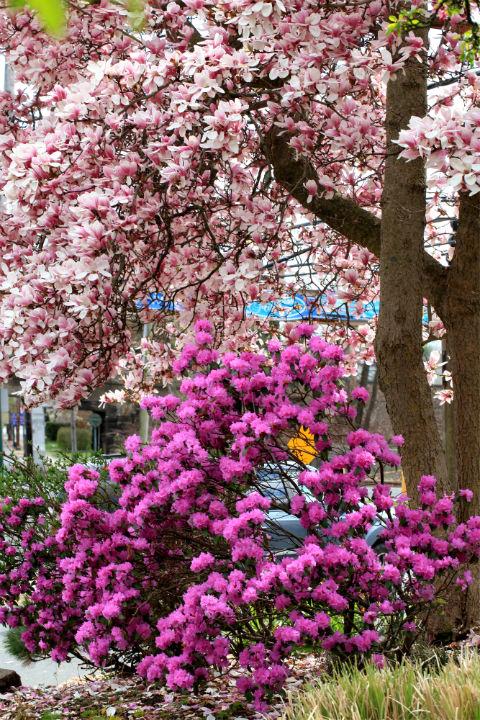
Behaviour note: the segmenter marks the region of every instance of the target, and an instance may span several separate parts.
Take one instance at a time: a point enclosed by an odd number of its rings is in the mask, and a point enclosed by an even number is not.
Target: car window
[[[289,482],[288,477],[291,477],[293,481],[297,482],[301,470],[298,466],[285,464],[276,469],[275,465],[270,465],[257,469],[257,475],[262,493],[273,500],[284,502],[297,493],[297,488],[293,482]],[[301,492],[309,502],[313,501],[317,499],[309,489],[304,486],[300,486]]]
[[[271,498],[273,500],[279,500],[283,502],[288,499],[287,494],[284,487],[277,485],[278,486],[264,485],[262,487],[263,494],[267,497]]]
[[[301,489],[303,495],[308,502],[316,501],[318,498],[313,494],[311,490],[304,486],[302,486]]]
[[[288,500],[288,496],[292,493],[293,489],[289,484],[283,473],[276,471],[274,467],[268,467],[257,469],[257,475],[262,493],[273,500],[281,501],[284,502]]]

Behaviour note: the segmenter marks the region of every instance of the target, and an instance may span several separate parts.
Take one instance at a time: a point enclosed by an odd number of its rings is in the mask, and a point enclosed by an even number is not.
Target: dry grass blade
[[[371,665],[362,671],[355,668],[349,668],[335,674],[322,682],[308,688],[296,697],[291,697],[283,720],[480,720],[480,657],[476,652],[469,651],[443,665],[426,670],[424,666],[407,661],[393,667],[380,670]]]

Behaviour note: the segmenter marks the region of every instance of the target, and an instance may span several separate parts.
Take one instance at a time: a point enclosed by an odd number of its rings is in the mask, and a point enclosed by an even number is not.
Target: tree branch
[[[298,156],[288,142],[287,135],[274,125],[264,136],[262,148],[266,158],[273,168],[276,181],[307,211],[352,242],[367,249],[379,258],[381,239],[381,219],[360,206],[352,200],[336,193],[329,199],[319,196],[309,197],[305,184],[307,180],[313,180],[321,187],[316,171],[306,158]],[[448,270],[425,251],[423,257],[425,295],[441,317],[444,293],[446,288]]]

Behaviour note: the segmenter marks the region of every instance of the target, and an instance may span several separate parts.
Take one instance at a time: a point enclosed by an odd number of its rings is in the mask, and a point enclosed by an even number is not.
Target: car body
[[[302,526],[299,517],[288,512],[291,497],[298,493],[298,477],[302,469],[297,463],[290,461],[279,463],[268,463],[257,471],[258,485],[261,493],[272,499],[272,506],[268,512],[265,527],[270,536],[270,550],[277,556],[293,555],[302,544],[304,539],[311,532]],[[365,535],[365,539],[370,547],[380,553],[384,551],[384,547],[381,536],[384,526],[379,518],[374,522]],[[304,485],[300,490],[307,500],[312,500],[316,499]],[[316,471],[313,466],[304,466],[306,470]]]
[[[273,554],[278,557],[293,555],[302,544],[304,539],[310,533],[301,525],[300,518],[288,512],[291,497],[298,493],[298,477],[302,469],[316,471],[315,467],[307,465],[303,468],[294,461],[285,461],[280,463],[274,462],[266,464],[256,471],[258,483],[258,490],[264,495],[272,499],[273,505],[267,513],[267,518],[264,528],[270,536],[269,547]],[[365,536],[368,545],[380,553],[384,551],[384,547],[381,536],[384,526],[378,518],[369,529]],[[120,455],[105,456],[99,457],[98,461],[86,463],[86,467],[97,470],[107,470],[110,461],[123,456]],[[118,486],[114,483],[107,481],[104,490],[106,499],[116,504],[118,502],[119,490]],[[308,501],[316,499],[306,487],[302,486],[301,491]],[[400,489],[396,489],[396,494],[401,493]]]

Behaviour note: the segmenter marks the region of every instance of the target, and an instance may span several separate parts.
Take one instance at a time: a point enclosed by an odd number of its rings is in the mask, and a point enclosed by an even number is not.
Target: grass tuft
[[[480,656],[474,651],[466,651],[458,657],[450,659],[446,664],[428,665],[407,661],[381,670],[371,665],[362,670],[354,667],[337,671],[323,681],[309,687],[302,693],[291,698],[282,720],[480,720]]]

